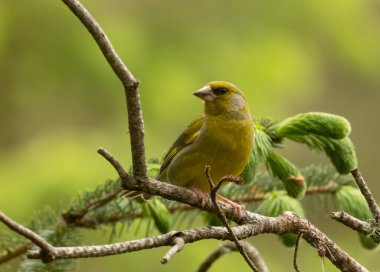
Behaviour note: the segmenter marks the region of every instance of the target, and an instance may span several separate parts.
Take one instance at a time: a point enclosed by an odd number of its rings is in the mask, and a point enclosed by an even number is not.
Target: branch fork
[[[380,243],[380,209],[376,202],[374,197],[368,186],[364,180],[359,170],[357,168],[350,171],[355,180],[359,188],[367,203],[373,218],[366,221],[363,221],[350,215],[344,211],[336,212],[331,212],[331,218],[341,223],[354,230],[369,236],[377,243]]]
[[[182,250],[185,244],[185,242],[181,235],[177,235],[173,237],[172,242],[171,242],[173,246],[172,246],[162,259],[160,263],[164,264],[168,263],[172,256],[174,256],[174,255]]]

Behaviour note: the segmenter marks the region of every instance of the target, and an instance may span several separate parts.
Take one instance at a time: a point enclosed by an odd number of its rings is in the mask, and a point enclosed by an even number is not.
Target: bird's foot
[[[191,188],[191,190],[199,196],[201,201],[201,207],[204,208],[206,204],[206,200],[207,202],[210,198],[209,194],[202,191],[197,188],[193,188],[195,187]]]
[[[239,220],[242,216],[244,211],[245,211],[245,207],[220,195],[218,194],[216,194],[216,198],[220,201],[224,203],[233,207],[235,211],[235,212],[239,218]]]
[[[228,205],[233,207],[237,216],[240,218],[242,217],[244,210],[245,212],[245,207],[236,203],[236,202],[230,200],[218,194],[216,194],[216,199]],[[210,198],[210,196],[209,194],[202,191],[197,188],[191,188],[192,191],[197,194],[200,198],[201,203],[201,207],[205,207],[206,203]]]

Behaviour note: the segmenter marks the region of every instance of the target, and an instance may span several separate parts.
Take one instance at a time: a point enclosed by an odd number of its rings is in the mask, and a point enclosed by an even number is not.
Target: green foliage
[[[274,176],[278,178],[282,181],[289,196],[300,199],[304,196],[306,188],[306,184],[303,177],[298,169],[295,165],[285,158],[272,150],[267,157],[267,162]]]
[[[346,174],[357,167],[357,160],[356,155],[353,144],[350,139],[348,137],[338,140],[331,140],[329,141],[325,139],[323,148],[325,152],[339,173]]]
[[[359,236],[359,240],[363,247],[369,250],[372,250],[378,247],[380,245],[372,239],[372,238],[365,235],[361,233],[359,233],[358,236]]]
[[[55,246],[72,246],[80,244],[81,238],[77,228],[69,227],[62,222],[60,215],[60,211],[54,211],[47,207],[42,210],[37,212],[34,214],[28,227],[43,237],[50,243]],[[44,271],[58,272],[65,271],[71,271],[75,268],[76,262],[75,260],[61,260],[46,264],[38,260],[32,260],[23,258],[19,271],[25,272]]]
[[[372,218],[371,212],[369,210],[368,205],[364,197],[361,193],[359,189],[349,186],[343,186],[336,192],[336,198],[340,209],[344,211],[361,220],[365,221]],[[373,239],[362,234],[359,234],[359,238],[361,243],[365,248],[370,249],[374,249],[379,245]]]
[[[331,161],[339,173],[344,174],[349,173],[353,169],[357,167],[357,160],[355,151],[351,140],[347,137],[339,140],[331,139],[321,136],[311,135],[306,136],[297,136],[292,137],[292,140],[306,144],[312,149],[324,151]]]
[[[161,163],[158,159],[154,158],[155,159],[150,159],[147,164],[147,167],[148,175],[150,178],[154,178],[158,176],[161,165]]]
[[[71,260],[57,260],[53,262],[46,264],[44,263],[40,260],[35,260],[25,259],[21,264],[18,271],[21,272],[62,272],[73,271],[75,270],[76,262]]]
[[[264,199],[258,207],[256,211],[261,214],[269,216],[277,216],[285,211],[292,211],[301,217],[305,218],[305,213],[301,204],[299,200],[293,198],[288,196],[285,191],[274,191],[266,194]]]
[[[143,211],[145,218],[151,218],[153,221],[156,228],[162,233],[167,233],[171,228],[170,223],[171,215],[164,203],[157,197],[155,197],[149,201],[139,202],[143,204],[142,205]],[[160,164],[158,159],[150,159],[147,165],[148,175],[149,177],[154,178],[158,176],[161,164]]]
[[[157,229],[162,233],[166,233],[171,230],[170,225],[170,221],[171,215],[166,206],[157,198],[153,198],[152,200],[148,201],[143,205],[144,211],[144,215],[147,217],[151,217],[153,220]]]
[[[331,114],[318,112],[310,112],[297,115],[289,118],[279,123],[269,119],[261,119],[255,124],[254,143],[250,159],[246,167],[241,175],[248,184],[257,183],[256,175],[258,167],[261,162],[265,161],[274,176],[282,181],[285,189],[291,197],[302,198],[306,190],[307,185],[298,168],[291,162],[274,151],[273,148],[283,147],[282,141],[286,138],[308,145],[312,149],[324,152],[330,159],[337,171],[341,174],[347,174],[351,170],[357,167],[357,161],[354,147],[351,141],[347,136],[350,132],[350,123],[343,117]]]
[[[109,195],[114,194],[120,191],[120,182],[119,178],[114,180],[107,180],[104,184],[97,186],[93,191],[87,191],[83,193],[79,193],[74,199],[69,207],[63,214],[64,219],[69,222],[80,219],[93,209],[95,209],[101,204],[100,200]]]
[[[294,141],[306,144],[312,149],[322,151],[328,156],[339,173],[346,174],[353,169],[357,167],[357,163],[356,154],[352,143],[348,136],[350,132],[350,123],[343,117],[326,113],[315,113],[311,112],[302,114],[286,119],[277,126],[276,136],[280,138],[288,138]]]
[[[311,134],[316,135],[323,136],[327,138],[337,139],[341,139],[349,135],[351,130],[350,123],[343,117],[336,115],[327,113],[319,112],[309,112],[307,113],[299,114],[284,120],[278,125],[277,136],[281,138],[282,137],[292,138],[292,136],[306,136]]]
[[[297,200],[287,195],[282,191],[272,191],[274,192],[267,193],[264,200],[257,209],[256,211],[261,214],[274,217],[279,215],[283,212],[288,211],[292,211],[301,217],[306,217],[301,203]],[[287,233],[289,234],[284,234],[279,236],[283,244],[288,247],[294,247],[296,239],[296,235],[292,233]]]
[[[8,231],[1,231],[0,234],[0,252],[2,251],[6,252],[23,245],[28,241],[22,236],[16,235],[13,234],[15,233],[11,233]]]
[[[269,135],[265,131],[266,127],[262,126],[263,121],[259,121],[259,122],[255,124],[254,131],[254,137],[251,155],[247,165],[241,174],[241,176],[245,181],[249,183],[253,181],[257,170],[257,168],[262,161],[265,161],[272,146],[272,141]]]
[[[336,189],[343,185],[347,185],[352,183],[353,179],[351,175],[342,175],[336,172],[336,171],[332,166],[328,165],[310,165],[300,170],[305,179],[309,187],[314,186],[321,186],[330,185]]]
[[[218,215],[211,213],[207,212],[203,212],[201,213],[204,221],[205,225],[214,226],[223,226],[223,222],[220,219]]]

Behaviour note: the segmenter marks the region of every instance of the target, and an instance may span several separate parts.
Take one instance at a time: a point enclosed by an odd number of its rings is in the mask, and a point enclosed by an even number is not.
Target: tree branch
[[[240,240],[263,233],[272,233],[276,234],[293,233],[299,233],[302,229],[303,237],[309,244],[317,249],[320,255],[325,256],[330,259],[333,264],[342,271],[368,271],[345,252],[341,249],[324,234],[308,221],[299,217],[292,212],[286,212],[277,217],[268,217],[257,214],[246,212],[246,216],[251,218],[250,222],[232,228],[236,236]],[[185,244],[194,242],[205,239],[210,239],[227,240],[231,239],[230,233],[223,227],[209,227],[204,227],[181,231],[174,231],[153,237],[113,244],[96,246],[60,247],[54,248],[54,259],[80,258],[104,256],[148,249],[164,246],[171,246],[173,237],[180,235],[183,239]],[[41,258],[41,254],[40,250],[32,250],[27,253],[28,258]]]
[[[144,125],[142,116],[142,112],[138,90],[139,82],[131,73],[115,51],[110,41],[105,33],[95,19],[78,0],[62,0],[78,18],[90,33],[98,45],[106,59],[115,73],[123,84],[126,97],[131,147],[133,170],[134,177],[139,180],[147,180],[148,177],[146,168],[144,138]]]
[[[375,242],[380,243],[380,228],[377,222],[373,219],[371,219],[367,221],[363,221],[356,218],[343,211],[339,211],[341,212],[332,212],[331,214],[331,218],[345,225],[350,228],[363,234],[366,235],[370,236]]]
[[[125,213],[110,214],[105,217],[92,219],[84,217],[80,219],[74,214],[68,213],[64,214],[68,217],[73,216],[76,220],[67,222],[79,227],[88,228],[93,228],[100,224],[105,224],[118,222],[126,219],[137,218],[142,217],[145,213],[138,211],[137,212]],[[232,195],[228,197],[232,201],[238,203],[249,203],[263,201],[266,193],[259,192],[257,193],[252,193],[244,195]],[[332,186],[327,186],[324,185],[320,186],[315,186],[311,187],[306,190],[306,195],[323,194],[331,194],[335,193],[336,189],[336,185]],[[180,203],[176,203],[167,207],[170,213],[174,213],[180,211],[191,211],[197,208],[186,204]]]

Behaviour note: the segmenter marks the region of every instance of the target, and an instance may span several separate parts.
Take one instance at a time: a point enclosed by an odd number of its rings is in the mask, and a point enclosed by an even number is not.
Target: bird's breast
[[[247,156],[251,149],[253,137],[253,124],[251,119],[234,121],[216,120],[206,120],[204,132],[202,130],[199,139],[199,144],[205,148],[210,149],[210,153],[215,153],[214,156],[223,155],[224,158],[233,156],[231,157],[243,158]],[[245,151],[248,147],[249,152]]]
[[[225,175],[238,175],[242,172],[248,161],[251,152],[253,136],[253,123],[251,119],[243,120],[220,120],[211,118],[206,120],[201,129],[200,134],[196,141],[182,150],[173,160],[168,170],[168,174],[169,182],[187,187],[195,187],[201,190],[208,190],[208,183],[205,177],[204,169],[206,165],[211,165],[211,176],[215,182]]]

